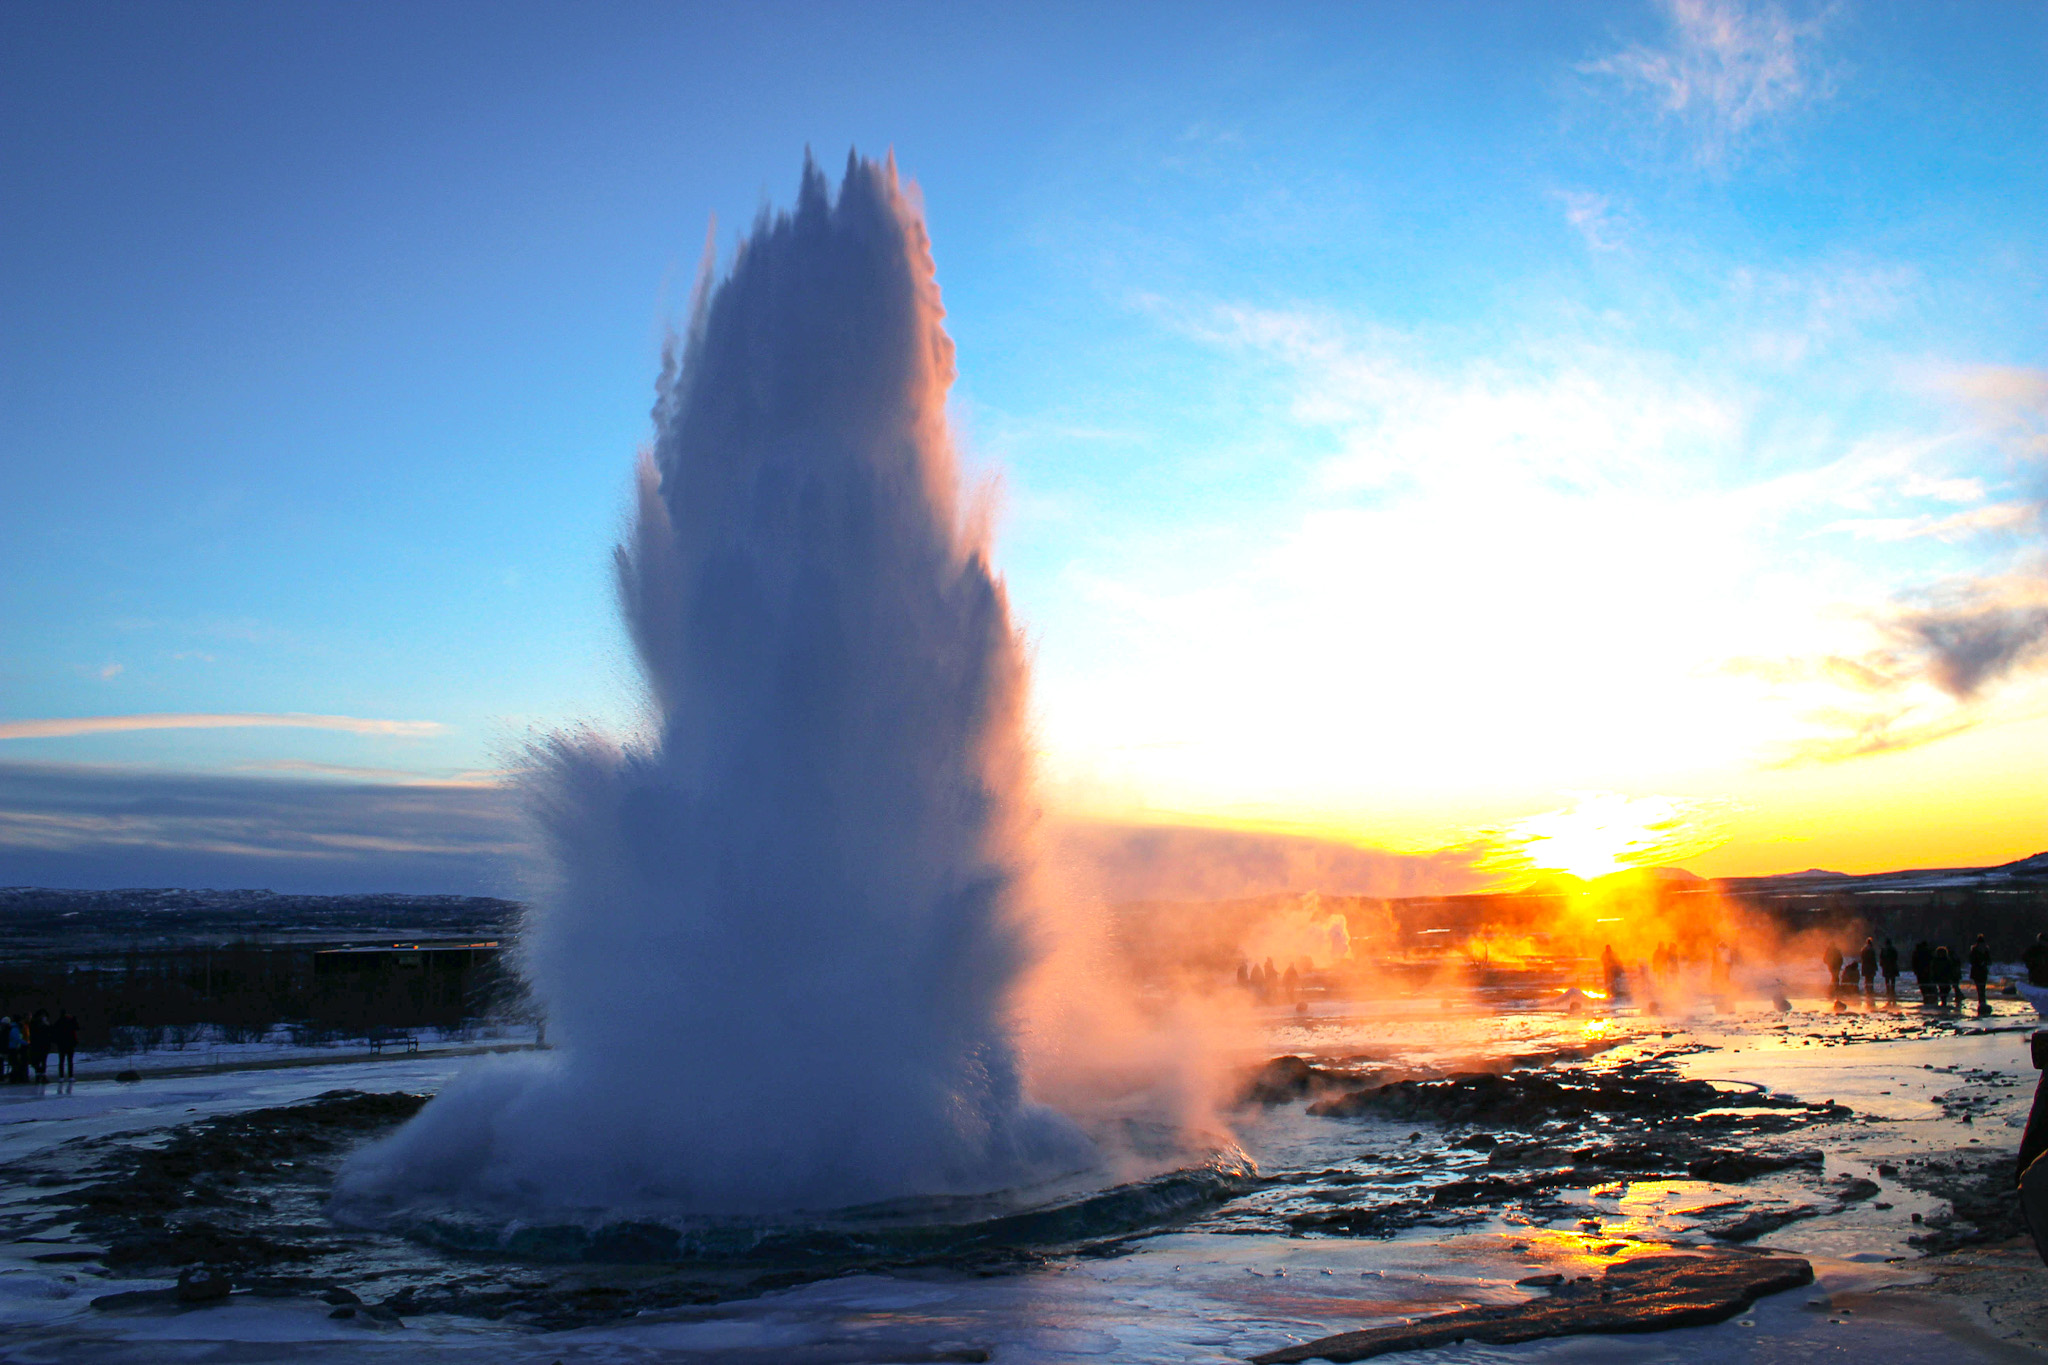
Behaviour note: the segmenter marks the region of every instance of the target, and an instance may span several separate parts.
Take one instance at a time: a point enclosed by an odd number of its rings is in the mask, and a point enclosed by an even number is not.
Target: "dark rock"
[[[1377,1207],[1355,1207],[1327,1214],[1301,1214],[1288,1218],[1289,1225],[1297,1231],[1309,1231],[1352,1236],[1388,1238],[1422,1220],[1420,1211],[1412,1205],[1397,1204]]]
[[[1265,1063],[1249,1082],[1244,1095],[1244,1102],[1272,1105],[1303,1098],[1309,1093],[1315,1078],[1315,1069],[1309,1061],[1299,1056],[1288,1055],[1274,1058]]]
[[[1609,1266],[1601,1280],[1559,1284],[1550,1296],[1518,1305],[1479,1307],[1332,1336],[1251,1357],[1255,1365],[1287,1365],[1316,1360],[1352,1362],[1394,1352],[1434,1348],[1469,1340],[1499,1345],[1567,1335],[1651,1331],[1715,1323],[1736,1315],[1759,1297],[1813,1282],[1812,1266],[1798,1258],[1726,1252],[1703,1255],[1651,1255]]]
[[[1571,1154],[1574,1167],[1643,1173],[1655,1173],[1682,1169],[1683,1156],[1674,1152],[1673,1145],[1665,1143],[1617,1143],[1610,1146],[1580,1149]]]
[[[139,1083],[142,1078],[140,1072],[133,1069],[124,1069],[116,1074],[115,1079],[118,1084]]]
[[[1447,1182],[1432,1188],[1430,1194],[1431,1202],[1440,1205],[1488,1204],[1546,1192],[1564,1185],[1587,1182],[1573,1180],[1569,1173],[1554,1172],[1517,1179],[1489,1177]]]
[[[176,1291],[178,1299],[186,1303],[201,1303],[226,1299],[232,1291],[232,1284],[227,1274],[207,1266],[188,1267],[179,1273]]]
[[[1777,1231],[1793,1222],[1816,1216],[1823,1210],[1813,1205],[1799,1205],[1786,1209],[1758,1211],[1732,1222],[1708,1229],[1708,1235],[1720,1241],[1735,1243],[1748,1242]]]
[[[1401,1080],[1351,1091],[1311,1105],[1308,1113],[1325,1117],[1432,1118],[1448,1122],[1483,1122],[1493,1126],[1527,1127],[1546,1120],[1579,1119],[1594,1115],[1674,1117],[1727,1106],[1728,1096],[1708,1082],[1682,1079],[1669,1069],[1648,1065],[1631,1065],[1601,1072],[1573,1069],[1556,1072],[1458,1075],[1436,1080]],[[1828,1106],[1810,1106],[1768,1095],[1745,1096],[1746,1106],[1808,1111],[1834,1117]]]
[[[333,1091],[299,1104],[210,1118],[178,1127],[161,1144],[120,1148],[91,1170],[92,1180],[52,1198],[78,1210],[77,1233],[108,1244],[105,1262],[110,1268],[138,1270],[203,1265],[225,1273],[311,1259],[322,1253],[321,1229],[292,1229],[288,1240],[247,1224],[262,1182],[301,1180],[305,1159],[329,1153],[418,1112],[425,1096]]]
[[[1845,1204],[1871,1199],[1881,1191],[1881,1186],[1867,1179],[1850,1177],[1838,1182],[1835,1196]]]
[[[2010,1153],[1954,1152],[1947,1160],[1930,1158],[1901,1175],[1900,1184],[1947,1200],[1953,1212],[1953,1219],[1937,1215],[1924,1220],[1930,1229],[1924,1236],[1908,1240],[1929,1253],[1944,1253],[1972,1243],[2001,1242],[2027,1232],[2013,1178],[2013,1160]],[[1916,1213],[1914,1222],[1924,1221]]]
[[[357,1314],[357,1307],[348,1305],[334,1308],[328,1315],[331,1319],[345,1320],[354,1318]]]
[[[1693,1178],[1725,1183],[1742,1183],[1761,1175],[1795,1168],[1821,1169],[1824,1164],[1824,1154],[1816,1149],[1776,1155],[1751,1152],[1716,1151],[1686,1164],[1687,1174]]]
[[[320,1295],[322,1301],[331,1305],[356,1305],[362,1302],[359,1297],[347,1289],[337,1287],[328,1289]]]

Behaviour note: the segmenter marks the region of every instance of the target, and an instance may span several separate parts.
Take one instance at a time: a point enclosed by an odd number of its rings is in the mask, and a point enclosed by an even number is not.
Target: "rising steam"
[[[651,743],[623,747],[588,732],[555,737],[539,751],[531,792],[552,872],[524,931],[523,962],[555,1051],[465,1073],[396,1137],[355,1159],[341,1182],[340,1207],[437,1201],[525,1216],[601,1212],[771,1213],[911,1195],[990,1191],[1091,1165],[1095,1150],[1071,1122],[1025,1098],[1010,1014],[1032,953],[1024,900],[1027,761],[1022,724],[1027,671],[983,534],[965,526],[944,403],[954,364],[924,227],[890,164],[850,158],[837,201],[808,162],[794,213],[759,220],[723,280],[700,289],[681,356],[663,367],[653,452],[641,466],[635,524],[617,558],[620,596],[659,724]]]

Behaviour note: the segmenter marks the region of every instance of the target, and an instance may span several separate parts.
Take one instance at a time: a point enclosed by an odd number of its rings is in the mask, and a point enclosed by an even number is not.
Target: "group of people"
[[[1964,1002],[1963,973],[1965,959],[1981,1012],[1989,1009],[1986,991],[1990,976],[1991,954],[1986,937],[1979,933],[1964,959],[1946,945],[1934,946],[1923,940],[1916,944],[1908,961],[1925,1003],[1939,1007],[1961,1007]],[[1822,957],[1830,976],[1830,991],[1838,996],[1860,990],[1867,996],[1874,996],[1878,981],[1882,978],[1888,998],[1896,999],[1896,985],[1901,966],[1898,948],[1888,936],[1880,947],[1873,937],[1867,937],[1860,951],[1846,956],[1831,943]],[[2048,943],[2036,938],[2044,960],[2048,962]]]
[[[53,1020],[46,1009],[39,1008],[25,1018],[12,1013],[0,1014],[0,1051],[4,1051],[5,1082],[16,1084],[47,1081],[51,1054],[57,1057],[58,1079],[75,1078],[75,1056],[79,1034],[79,1021],[61,1007]]]
[[[1249,990],[1260,1003],[1268,1003],[1277,1001],[1291,1003],[1296,999],[1300,978],[1296,966],[1291,964],[1282,972],[1276,970],[1273,960],[1269,957],[1261,964],[1239,963],[1237,970],[1238,983]]]

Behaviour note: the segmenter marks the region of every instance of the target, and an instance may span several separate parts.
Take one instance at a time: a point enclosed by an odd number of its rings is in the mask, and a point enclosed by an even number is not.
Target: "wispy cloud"
[[[1825,656],[1779,663],[1775,681],[1812,680],[1882,702],[1816,711],[1821,734],[1793,748],[1793,759],[1831,761],[1925,744],[1972,727],[1985,719],[1996,693],[2048,675],[2048,545],[2041,541],[2048,498],[2048,369],[1984,365],[1946,375],[1943,386],[1971,410],[1982,429],[2007,450],[2033,496],[1975,507],[1943,516],[1841,520],[1828,527],[1882,542],[1927,538],[1954,542],[1992,531],[2020,537],[2020,554],[2001,571],[1977,573],[1905,588],[1868,615],[1879,639],[1859,657]],[[1961,502],[1984,494],[1977,480],[1922,480],[1913,493]]]
[[[1736,0],[1667,0],[1663,7],[1672,31],[1664,45],[1637,43],[1581,66],[1583,73],[1613,80],[1634,100],[1647,103],[1661,126],[1679,129],[1689,142],[1692,157],[1701,167],[1722,167],[1738,154],[1764,124],[1830,92],[1831,80],[1814,51],[1821,27],[1819,21],[1795,22],[1777,5],[1740,3]]]
[[[1303,427],[1334,432],[1343,448],[1322,464],[1320,482],[1331,491],[1385,488],[1414,480],[1469,498],[1478,479],[1491,488],[1525,483],[1584,493],[1637,486],[1705,451],[1731,451],[1740,438],[1745,414],[1737,398],[1688,377],[1660,356],[1562,340],[1543,343],[1540,354],[1510,354],[1450,365],[1431,363],[1415,338],[1384,329],[1360,328],[1312,311],[1225,306],[1179,320],[1192,334],[1220,345],[1276,360],[1292,372],[1292,418]]]
[[[1847,519],[1829,524],[1824,530],[1846,532],[1860,539],[1888,542],[1927,538],[1948,542],[1963,540],[1979,534],[2024,532],[2033,529],[2040,519],[2041,510],[2037,503],[2004,501],[1940,517],[1929,515],[1906,518],[1869,518]]]
[[[310,781],[300,777],[180,773],[125,766],[0,761],[0,885],[260,887],[305,892],[388,891],[502,892],[517,887],[529,850],[515,792],[500,784],[428,785],[367,781]]]
[[[2015,492],[1999,444],[2023,441],[2031,376],[2004,372],[1929,382],[1923,361],[1897,370],[1896,398],[1844,423],[1806,420],[1815,403],[1786,401],[1740,351],[1713,356],[1641,345],[1619,327],[1533,331],[1475,354],[1464,338],[1393,328],[1331,310],[1153,298],[1146,305],[1168,325],[1229,357],[1235,374],[1263,387],[1259,429],[1242,438],[1243,459],[1265,461],[1261,487],[1280,486],[1258,525],[1179,529],[1070,567],[1065,584],[1102,621],[1132,673],[1180,680],[1175,689],[1131,688],[1110,672],[1045,672],[1043,693],[1066,743],[1126,785],[1177,809],[1259,814],[1357,800],[1362,830],[1406,829],[1333,771],[1426,787],[1448,769],[1484,772],[1489,782],[1605,787],[1748,763],[1847,758],[1927,743],[2027,706],[2017,687],[2043,659],[2025,576],[2004,562],[2039,519]],[[1910,281],[1866,263],[1832,268],[1803,287],[1790,278],[1753,276],[1750,311],[1848,335]],[[1953,586],[1931,593],[1919,585],[1946,569]],[[1215,716],[1247,717],[1226,734]]]
[[[1913,720],[1910,707],[1856,712],[1847,711],[1813,717],[1826,731],[1794,742],[1775,766],[1788,767],[1834,763],[1910,749],[1951,737],[1973,727],[1974,719],[1954,714],[1932,720]]]
[[[1987,365],[1964,368],[1946,376],[1946,387],[1972,407],[1981,422],[2021,461],[2037,461],[2048,471],[2048,367]]]
[[[1778,766],[1838,761],[1917,747],[1970,730],[2000,714],[2000,696],[2048,675],[2048,563],[2027,565],[2010,574],[1953,580],[1934,588],[1907,592],[1867,616],[1877,642],[1861,654],[1817,654],[1807,657],[1729,660],[1725,671],[1757,679],[1803,710],[1805,732],[1783,745]]]
[[[418,736],[441,733],[445,728],[439,721],[392,720],[297,713],[157,713],[117,716],[99,716],[0,721],[0,739],[37,739],[149,730],[238,728],[263,727],[317,729],[368,735]]]
[[[398,786],[429,787],[495,787],[503,784],[514,775],[510,770],[498,769],[467,770],[451,773],[425,773],[404,769],[331,764],[299,760],[275,760],[234,765],[235,772],[296,774],[304,776],[385,783]]]
[[[1621,216],[1611,196],[1584,190],[1566,189],[1557,191],[1555,196],[1562,205],[1566,220],[1592,251],[1606,253],[1621,250],[1624,244]]]

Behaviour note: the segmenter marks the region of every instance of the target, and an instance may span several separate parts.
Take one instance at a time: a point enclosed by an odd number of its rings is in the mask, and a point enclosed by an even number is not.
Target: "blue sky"
[[[961,370],[955,408],[968,465],[1004,488],[1000,560],[1034,647],[1048,792],[1073,813],[1297,830],[1413,851],[1513,839],[1551,811],[1593,809],[1688,831],[1677,852],[1729,870],[1991,859],[2048,846],[2048,704],[2038,643],[2048,392],[2048,9],[2010,5],[1696,4],[1075,7],[549,5],[9,6],[0,34],[0,764],[13,763],[0,852],[96,847],[51,781],[483,781],[534,731],[583,719],[629,728],[636,689],[606,580],[666,323],[680,310],[711,219],[724,252],[763,206],[787,203],[807,144],[824,162],[889,148],[922,189]],[[1986,674],[1958,680],[1929,638],[1990,611],[2019,634]],[[224,727],[203,718],[283,716],[324,721]]]

